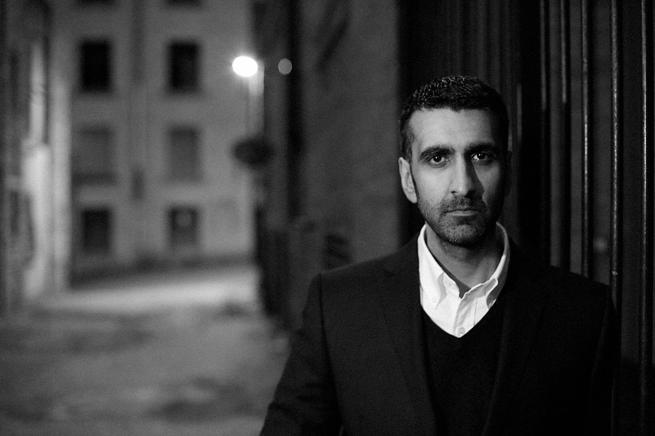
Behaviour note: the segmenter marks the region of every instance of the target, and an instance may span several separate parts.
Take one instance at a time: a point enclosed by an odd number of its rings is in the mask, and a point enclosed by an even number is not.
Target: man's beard
[[[470,248],[481,246],[485,241],[490,233],[494,232],[496,217],[489,210],[486,204],[480,199],[473,199],[466,197],[456,197],[443,201],[437,205],[431,206],[422,201],[421,196],[417,196],[417,204],[420,212],[430,227],[440,240],[455,246]],[[449,213],[458,210],[475,210],[476,214],[468,216],[459,216]]]

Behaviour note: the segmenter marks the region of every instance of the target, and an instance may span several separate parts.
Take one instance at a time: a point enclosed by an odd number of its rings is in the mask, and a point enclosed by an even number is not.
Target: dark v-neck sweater
[[[503,314],[505,306],[503,292],[489,312],[469,331],[459,339],[443,331],[423,311],[423,318],[429,386],[436,418],[438,435],[459,436],[477,436],[482,433],[488,410],[496,373]]]

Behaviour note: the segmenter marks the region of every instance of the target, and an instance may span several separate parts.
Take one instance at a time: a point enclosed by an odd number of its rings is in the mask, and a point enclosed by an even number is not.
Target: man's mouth
[[[457,217],[471,217],[483,214],[486,210],[486,206],[482,200],[480,199],[455,198],[442,204],[442,213]]]
[[[461,209],[451,209],[446,212],[450,214],[457,216],[471,216],[480,213],[480,210],[472,208],[468,208],[464,209],[460,208]]]

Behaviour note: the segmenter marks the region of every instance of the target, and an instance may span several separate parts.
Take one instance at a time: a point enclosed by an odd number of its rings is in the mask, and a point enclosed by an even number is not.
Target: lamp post
[[[263,71],[260,70],[258,62],[253,57],[242,55],[235,58],[232,63],[232,68],[235,74],[243,79],[246,92],[246,137],[235,144],[234,151],[236,157],[251,168],[254,181],[254,215],[255,253],[258,264],[263,268],[265,263],[265,248],[264,239],[266,234],[264,217],[267,186],[265,165],[271,156],[272,150],[267,144],[263,137],[264,124],[263,119]],[[260,291],[263,305],[267,306],[266,286],[262,284]]]
[[[246,55],[239,55],[232,62],[232,68],[235,74],[244,80],[245,88],[247,93],[246,100],[246,134],[253,135],[259,134],[262,127],[259,118],[260,111],[259,104],[261,103],[260,98],[262,91],[262,80],[263,76],[260,71],[259,64],[253,57]]]

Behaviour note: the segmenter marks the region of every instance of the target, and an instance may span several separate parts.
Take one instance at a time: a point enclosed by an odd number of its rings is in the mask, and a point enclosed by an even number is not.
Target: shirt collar
[[[428,249],[425,239],[427,224],[423,225],[418,237],[419,274],[421,287],[428,304],[437,304],[446,297],[447,293],[451,293],[459,297],[459,291],[454,280],[447,275]],[[503,287],[506,280],[510,254],[510,245],[506,230],[500,223],[496,223],[497,230],[501,235],[503,242],[503,252],[494,271],[487,280],[472,287],[464,296],[482,292],[489,308],[494,303]]]

